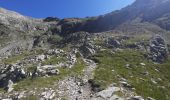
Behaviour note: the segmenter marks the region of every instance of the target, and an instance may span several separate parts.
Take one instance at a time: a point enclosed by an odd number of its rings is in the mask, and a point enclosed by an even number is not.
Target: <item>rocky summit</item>
[[[170,46],[170,0],[136,0],[133,4],[119,10],[100,16],[83,18],[70,18],[60,19],[56,17],[49,17],[42,19],[38,19],[27,17],[15,12],[0,8],[0,99],[3,100],[170,100],[170,60],[169,56]]]

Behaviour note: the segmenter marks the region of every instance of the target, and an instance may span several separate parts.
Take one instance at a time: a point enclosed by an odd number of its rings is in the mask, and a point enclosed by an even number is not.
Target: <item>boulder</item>
[[[13,89],[13,84],[14,84],[10,79],[8,82],[8,87],[7,85],[8,91],[8,93],[12,91]]]
[[[97,94],[98,97],[103,97],[101,98],[107,99],[111,97],[112,97],[112,96],[115,92],[120,91],[120,88],[116,87],[111,87],[107,88],[107,89],[102,91],[98,93]]]
[[[84,57],[88,57],[94,55],[96,52],[95,46],[91,43],[84,43],[79,49],[81,53]]]
[[[21,66],[17,65],[6,65],[0,72],[0,87],[3,88],[4,88],[10,92],[12,89],[12,84],[16,82],[21,80],[22,79],[26,78],[27,77],[25,72],[22,68]]]
[[[36,61],[43,61],[49,57],[45,55],[39,55],[36,57]]]
[[[41,66],[37,67],[37,70],[38,76],[43,76],[50,75],[48,76],[54,75],[58,75],[59,74],[59,70],[55,67],[57,66],[49,65],[43,65],[45,66]]]
[[[56,93],[52,90],[48,90],[50,91],[46,91],[41,93],[42,99],[43,100],[52,100],[55,96]]]
[[[50,55],[58,55],[64,53],[64,51],[60,49],[52,49],[48,50],[47,54]]]
[[[150,45],[148,46],[150,47],[149,51],[150,53],[149,58],[153,60],[154,62],[161,63],[165,61],[167,59],[168,55],[168,50],[167,45],[165,41],[162,37],[157,35],[158,36],[153,37],[150,41]]]
[[[126,88],[132,88],[132,86],[125,81],[122,81],[120,82],[123,87]]]
[[[111,46],[116,47],[116,48],[121,46],[121,45],[120,41],[117,40],[113,38],[108,37],[110,38],[107,38],[107,44]]]
[[[76,55],[78,52],[78,50],[77,49],[73,49],[67,56],[68,61],[66,61],[65,66],[66,67],[72,68],[77,61],[77,59]]]

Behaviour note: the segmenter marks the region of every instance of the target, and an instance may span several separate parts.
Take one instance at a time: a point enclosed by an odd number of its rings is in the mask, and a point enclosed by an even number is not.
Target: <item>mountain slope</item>
[[[130,22],[137,18],[140,18],[141,20],[141,22],[146,22],[155,23],[158,18],[163,18],[161,17],[168,15],[166,14],[170,13],[170,9],[169,7],[170,3],[169,3],[170,1],[165,1],[167,2],[160,0],[136,0],[133,4],[120,10],[111,12],[111,13],[104,15],[103,15],[96,17],[83,19],[83,22],[79,21],[76,19],[68,24],[66,23],[61,27],[63,27],[64,30],[65,28],[65,26],[68,27],[73,28],[72,27],[74,28],[70,30],[75,30],[74,31],[74,32],[79,31],[98,32],[112,30],[116,28],[117,27],[122,24],[130,21]],[[165,29],[168,29],[168,23],[163,23],[163,21],[162,21],[158,23],[166,24],[165,25],[165,26],[162,25],[157,23],[158,26],[160,26]],[[70,29],[68,29],[69,32]],[[65,33],[65,31],[62,32]],[[80,18],[79,20],[81,20]],[[64,25],[66,24],[68,25]]]
[[[61,19],[53,17],[49,17],[44,19],[38,19],[30,18],[8,10],[0,8],[0,99],[29,100],[40,100],[38,99],[47,100],[170,100],[170,76],[169,69],[170,65],[169,61],[170,41],[169,42],[170,34],[169,30],[170,28],[170,7],[170,0],[137,0],[132,4],[120,10],[111,12],[111,13],[95,17],[79,18],[71,18]]]

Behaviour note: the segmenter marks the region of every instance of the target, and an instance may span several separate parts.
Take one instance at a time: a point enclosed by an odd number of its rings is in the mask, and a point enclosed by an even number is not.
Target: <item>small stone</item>
[[[147,99],[145,100],[154,100],[156,99],[150,98],[152,97],[147,97]]]
[[[135,96],[130,98],[132,99],[130,100],[144,100],[143,97],[139,96]]]
[[[152,83],[157,84],[157,83],[152,77],[151,79]]]
[[[140,63],[140,65],[145,66],[147,64],[143,63]]]

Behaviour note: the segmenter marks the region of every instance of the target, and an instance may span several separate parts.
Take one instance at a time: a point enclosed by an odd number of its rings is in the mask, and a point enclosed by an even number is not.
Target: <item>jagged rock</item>
[[[64,53],[64,51],[60,49],[50,49],[52,50],[48,50],[47,54],[52,55],[58,55]]]
[[[43,60],[48,59],[48,56],[46,55],[39,55],[36,57],[36,61],[45,61]]]
[[[125,98],[120,97],[115,93],[117,92],[121,92],[121,88],[117,87],[113,87],[115,86],[111,87],[108,87],[108,88],[97,93],[96,94],[95,96],[90,99],[93,100],[125,100]]]
[[[12,84],[22,79],[26,78],[26,74],[25,71],[20,67],[22,66],[16,65],[6,65],[4,69],[2,71],[1,69],[0,76],[0,87],[5,88],[8,90],[10,87],[11,89],[11,84]]]
[[[37,70],[38,76],[42,76],[51,75],[58,75],[59,74],[59,70],[55,67],[57,66],[49,65],[44,65],[46,66],[41,66],[37,67]]]
[[[8,87],[7,85],[8,91],[9,92],[11,92],[13,89],[13,84],[14,84],[10,79],[8,82]]]
[[[0,51],[0,56],[4,56],[2,57],[9,56],[15,54],[19,54],[24,50],[28,50],[28,51],[32,50],[34,42],[34,38],[36,32],[40,33],[40,34],[45,32],[48,28],[48,25],[44,23],[43,22],[43,21],[39,19],[35,19],[24,16],[18,13],[1,8],[0,9],[0,35],[1,33],[0,37],[1,41],[3,39],[4,42],[1,42]],[[28,33],[30,35],[32,35],[32,37],[27,37]],[[26,32],[27,34],[27,35],[25,34]]]
[[[139,96],[134,96],[133,98],[132,96],[130,100],[144,100],[143,97]]]
[[[114,93],[115,92],[120,91],[120,88],[116,87],[111,87],[107,88],[107,89],[102,91],[98,93],[97,92],[97,97],[101,97],[102,98],[107,99],[111,98]]]
[[[113,47],[117,48],[121,46],[121,45],[120,41],[117,40],[113,38],[108,37],[110,38],[107,38],[107,44]]]
[[[68,55],[67,57],[68,61],[67,60],[65,66],[66,64],[66,67],[72,68],[77,61],[76,55],[78,52],[78,50],[77,49],[73,49]]]
[[[92,79],[88,80],[88,83],[91,85],[92,91],[97,92],[101,91],[102,90],[99,84],[95,83],[96,82]]]
[[[150,42],[150,58],[154,61],[160,63],[164,62],[167,58],[168,56],[168,51],[167,46],[165,41],[162,37],[157,35],[158,36],[153,37]]]
[[[132,88],[132,86],[125,81],[121,81],[120,83],[121,83],[123,87],[128,88]]]
[[[95,46],[93,44],[89,43],[85,43],[80,47],[80,51],[84,57],[88,57],[94,55],[96,52]]]
[[[17,99],[20,99],[24,97],[25,91],[24,91],[20,93],[19,94],[17,97]]]
[[[41,96],[44,97],[40,99],[42,100],[52,100],[55,96],[56,92],[55,94],[54,90],[48,90],[50,91],[46,91],[42,93],[41,92]]]
[[[125,99],[116,95],[114,95],[108,100],[125,100]]]

